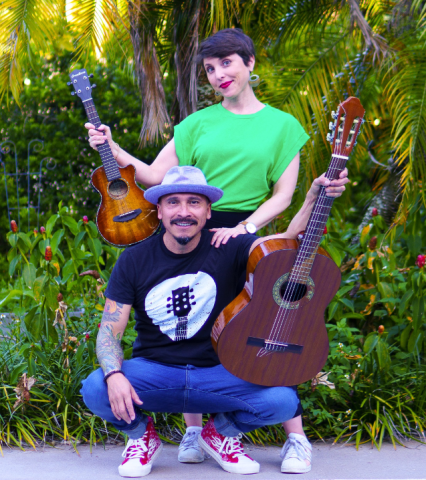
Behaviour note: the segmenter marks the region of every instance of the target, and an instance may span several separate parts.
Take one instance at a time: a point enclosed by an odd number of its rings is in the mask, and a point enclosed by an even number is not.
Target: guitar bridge
[[[291,344],[291,343],[275,341],[272,340],[253,337],[248,337],[247,341],[247,345],[255,346],[263,348],[268,351],[273,352],[289,352],[294,353],[301,354],[303,350],[303,345]]]
[[[141,214],[142,210],[140,209],[136,209],[113,217],[113,221],[116,222],[126,222],[130,221],[134,219]]]

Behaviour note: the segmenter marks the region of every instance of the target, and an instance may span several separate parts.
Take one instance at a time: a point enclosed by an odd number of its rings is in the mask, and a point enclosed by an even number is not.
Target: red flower
[[[385,327],[382,325],[381,324],[378,328],[378,331],[379,335],[383,334],[384,330],[385,332]]]
[[[44,226],[41,226],[40,229],[41,234],[44,234],[45,232],[46,231]]]
[[[378,211],[377,208],[373,208],[372,211],[372,216],[374,217],[378,215]]]
[[[63,295],[60,293],[58,293],[57,297],[57,301],[60,302],[63,300]]]
[[[90,338],[90,335],[88,333],[85,335],[86,340],[87,342]]]
[[[50,246],[47,246],[45,250],[45,260],[49,262],[50,260],[51,262],[52,256],[52,250]]]
[[[373,251],[373,249],[374,251],[377,245],[377,236],[375,236],[371,238],[369,244],[369,249]]]
[[[327,227],[325,226],[323,234],[324,234],[324,235],[328,233]]]
[[[86,225],[88,222],[88,217],[87,216],[83,216],[83,221]]]
[[[99,329],[101,327],[101,323],[100,322],[97,326]]]
[[[426,255],[418,255],[417,259],[415,263],[417,267],[422,268],[425,266],[426,262]]]
[[[11,228],[11,230],[13,233],[17,233],[18,231],[18,227],[15,220],[11,220],[10,224]]]

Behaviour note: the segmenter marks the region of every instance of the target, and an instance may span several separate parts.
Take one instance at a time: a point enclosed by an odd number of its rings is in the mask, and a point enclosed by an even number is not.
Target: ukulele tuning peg
[[[338,112],[337,114],[335,111],[332,111],[331,115],[333,119],[337,120],[338,116]]]
[[[330,122],[329,125],[329,129],[331,130],[335,130],[336,126],[333,122]]]
[[[90,75],[89,73],[89,78],[93,78],[94,76],[94,75],[92,72]]]
[[[96,83],[95,85],[94,83],[91,87],[92,89],[97,87]]]
[[[334,136],[330,133],[328,133],[326,137],[326,140],[331,143],[333,143],[334,139]]]
[[[73,96],[77,93],[73,91],[74,92],[71,92],[72,97]]]
[[[67,82],[67,85],[70,86],[73,84],[71,82]]]

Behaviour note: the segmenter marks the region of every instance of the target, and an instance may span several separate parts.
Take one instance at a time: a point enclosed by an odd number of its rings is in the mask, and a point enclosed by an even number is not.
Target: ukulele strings
[[[96,108],[92,99],[88,103],[87,109],[86,110],[89,121],[95,125],[95,129],[96,127],[95,123],[99,123],[100,127],[101,122],[97,112]],[[111,161],[111,157],[116,162],[114,158],[108,142],[105,143],[97,147],[102,160],[107,160],[109,162]],[[114,207],[118,206],[117,213],[122,214],[126,213],[127,209],[122,199],[115,199]],[[107,171],[108,170],[105,165],[105,163],[103,166],[106,177],[109,184],[111,182],[108,180]],[[116,165],[117,170],[119,171],[118,165]],[[105,157],[102,159],[102,155]]]
[[[307,269],[311,270],[312,266],[304,266],[306,260],[315,256],[319,246],[319,241],[313,251],[307,257],[306,255],[312,247],[310,243],[308,244],[308,238],[316,236],[320,238],[319,231],[322,228],[317,226],[309,228],[305,237],[307,246],[303,240],[295,262],[288,278],[288,283],[290,283],[285,291],[271,331],[271,336],[273,341],[278,341],[280,336],[283,340],[289,337],[293,328],[297,308],[290,310],[286,308],[286,304],[290,303],[292,296],[296,293],[296,289],[300,288],[298,282],[292,280],[305,276],[306,282],[309,277],[309,273],[305,273],[301,275],[303,269]],[[325,188],[322,188],[315,206],[315,211],[309,223],[310,225],[325,223],[320,218],[327,214],[321,213],[321,207],[331,207],[333,201],[333,197],[326,197]],[[327,173],[330,180],[334,179],[336,170],[342,171],[339,164],[339,160],[333,156],[341,154],[343,145],[340,139],[340,132],[336,124],[338,138],[339,142],[335,141],[335,146],[332,157]],[[343,106],[339,105],[339,108]],[[343,107],[343,111],[346,113]]]

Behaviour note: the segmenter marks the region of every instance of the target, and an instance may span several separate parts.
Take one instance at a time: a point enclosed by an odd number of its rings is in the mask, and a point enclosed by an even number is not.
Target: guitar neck
[[[309,219],[290,277],[288,281],[299,283],[306,284],[327,222],[333,204],[334,198],[326,196],[325,187],[322,186]],[[329,167],[325,175],[327,179],[331,180],[338,179],[340,174],[345,168],[348,157],[341,155],[333,154]]]
[[[110,147],[107,141],[105,143],[97,147],[101,158],[106,176],[109,182],[121,178],[121,175],[116,161],[113,155]],[[100,120],[93,101],[90,97],[90,99],[84,101],[83,104],[88,118],[91,123],[97,128],[102,124]]]

